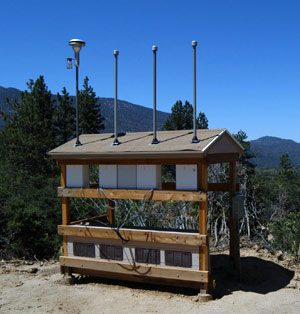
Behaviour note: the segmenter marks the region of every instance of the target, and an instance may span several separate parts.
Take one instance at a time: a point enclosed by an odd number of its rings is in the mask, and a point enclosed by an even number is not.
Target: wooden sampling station
[[[177,131],[160,131],[156,133],[161,143],[151,146],[152,132],[127,133],[120,138],[120,145],[112,145],[113,134],[92,134],[79,136],[82,146],[75,146],[75,138],[48,153],[61,167],[61,185],[58,189],[58,196],[62,198],[62,223],[58,228],[58,233],[63,236],[63,256],[59,257],[63,274],[77,273],[130,281],[136,281],[195,288],[206,294],[212,285],[210,270],[209,237],[207,230],[207,191],[229,192],[232,200],[237,190],[236,175],[236,163],[243,149],[230,133],[225,129],[209,129],[207,130],[198,130],[199,143],[191,143],[192,131],[185,130]],[[125,228],[116,229],[114,221],[114,200],[125,199],[152,201],[191,201],[199,203],[199,230],[191,232]],[[70,198],[102,198],[108,201],[107,217],[99,217],[110,223],[106,226],[87,224],[88,219],[75,222],[70,222]],[[207,166],[216,163],[229,163],[230,180],[226,183],[208,183]],[[239,250],[237,222],[230,214],[230,254],[236,267],[239,267]],[[176,165],[176,184],[162,184],[161,173],[161,165]],[[99,169],[99,186],[89,184],[89,165],[97,165]]]

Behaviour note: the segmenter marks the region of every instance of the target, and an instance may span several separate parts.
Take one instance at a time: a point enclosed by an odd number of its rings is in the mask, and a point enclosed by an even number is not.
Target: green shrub
[[[275,247],[281,249],[281,250],[292,254],[297,259],[299,258],[300,236],[300,212],[293,212],[287,216],[280,218],[271,224],[270,227],[271,232],[274,238],[274,242],[273,243]]]

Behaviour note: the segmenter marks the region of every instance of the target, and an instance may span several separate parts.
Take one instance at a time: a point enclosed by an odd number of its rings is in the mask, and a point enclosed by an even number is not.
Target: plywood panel
[[[137,168],[137,188],[140,189],[161,189],[161,165],[138,165]]]
[[[66,176],[67,178],[66,182],[66,186],[70,188],[76,188],[89,187],[89,166],[87,165],[67,165]]]
[[[137,187],[137,166],[135,165],[118,165],[118,188],[121,189],[136,189]]]
[[[176,190],[198,190],[197,171],[197,165],[176,165]]]
[[[99,186],[102,188],[117,188],[117,165],[99,165]]]
[[[241,150],[233,140],[227,133],[223,133],[222,137],[216,140],[215,142],[212,146],[208,148],[209,154],[220,153],[239,153]]]

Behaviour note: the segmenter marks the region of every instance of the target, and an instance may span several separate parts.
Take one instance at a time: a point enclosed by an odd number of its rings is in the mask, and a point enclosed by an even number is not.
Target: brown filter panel
[[[89,257],[95,258],[95,248],[94,244],[89,243],[85,243],[75,242],[73,244],[73,252],[74,256]]]
[[[135,250],[135,258],[136,262],[142,263],[153,264],[160,264],[160,251],[156,249],[137,248]]]
[[[122,246],[104,245],[100,245],[100,258],[112,260],[117,260],[122,261],[123,259],[123,250]]]
[[[165,261],[166,265],[171,266],[188,267],[192,267],[192,256],[191,252],[187,252],[175,251],[166,250],[165,253]]]

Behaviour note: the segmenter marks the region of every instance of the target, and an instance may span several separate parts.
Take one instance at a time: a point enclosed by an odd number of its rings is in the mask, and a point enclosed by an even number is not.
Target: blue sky
[[[113,49],[119,49],[119,99],[125,100],[151,108],[153,103],[152,92],[152,81],[153,57],[151,48],[154,44],[158,46],[157,59],[157,106],[159,110],[170,112],[172,105],[179,99],[193,101],[192,40],[197,40],[197,111],[206,112],[210,128],[225,127],[234,134],[242,128],[251,140],[267,135],[291,139],[300,142],[299,122],[300,112],[300,17],[300,1],[286,1],[198,0],[162,0],[66,1],[6,1],[1,3],[1,13],[0,25],[2,32],[0,55],[0,86],[13,87],[24,90],[29,79],[44,75],[48,88],[55,94],[65,86],[71,94],[75,94],[75,70],[66,70],[66,57],[73,57],[73,52],[67,41],[73,38],[81,38],[87,42],[80,55],[81,61],[79,72],[81,86],[85,75],[99,97],[114,97],[114,64]]]

